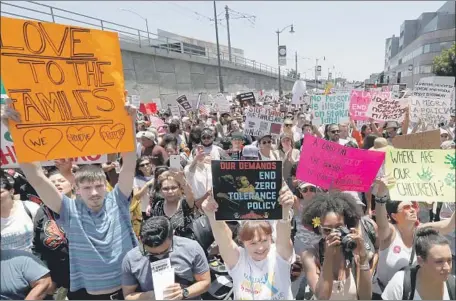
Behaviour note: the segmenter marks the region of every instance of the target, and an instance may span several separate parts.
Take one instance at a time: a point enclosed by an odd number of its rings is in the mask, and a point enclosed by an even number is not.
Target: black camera
[[[344,255],[352,254],[352,252],[356,249],[357,245],[356,241],[347,234],[351,233],[349,229],[347,227],[343,226],[344,227],[340,227],[336,230],[338,230],[340,234],[342,248]]]

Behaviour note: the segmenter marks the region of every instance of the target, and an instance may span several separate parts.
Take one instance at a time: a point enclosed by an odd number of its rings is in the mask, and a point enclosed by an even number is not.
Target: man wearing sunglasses
[[[171,266],[175,272],[175,283],[165,288],[163,297],[167,300],[200,300],[200,295],[207,291],[211,282],[209,267],[204,251],[197,242],[183,237],[174,236],[171,225],[167,218],[160,216],[144,222],[141,228],[140,235],[141,244],[137,247],[128,252],[124,258],[122,266],[122,287],[125,300],[155,300],[154,287],[152,275],[151,262],[169,259]]]
[[[328,125],[325,137],[327,140],[338,143],[342,145],[344,145],[349,142],[348,141],[344,139],[340,138],[340,132],[339,125],[335,124],[331,124],[329,125]]]

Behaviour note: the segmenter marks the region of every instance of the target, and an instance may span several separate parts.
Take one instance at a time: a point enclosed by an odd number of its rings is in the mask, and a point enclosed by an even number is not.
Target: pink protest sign
[[[297,172],[297,179],[307,182],[326,189],[337,189],[343,191],[348,191],[367,192],[370,188],[373,181],[385,158],[385,153],[345,147],[336,143],[318,138],[310,135],[306,135],[304,141]]]
[[[161,118],[154,116],[149,115],[149,119],[151,123],[151,126],[155,126],[153,127],[157,128],[164,125],[164,121]]]
[[[351,117],[352,120],[356,120],[365,121],[370,120],[368,119],[370,118],[365,116],[367,110],[370,102],[371,102],[371,93],[363,91],[359,91],[353,90],[351,94],[350,99],[349,110]]]

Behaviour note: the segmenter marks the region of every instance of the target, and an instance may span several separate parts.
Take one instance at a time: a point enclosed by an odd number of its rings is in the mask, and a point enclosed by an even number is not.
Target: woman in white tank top
[[[376,181],[379,186],[376,199],[376,220],[378,227],[379,253],[379,258],[377,272],[377,278],[382,289],[386,286],[395,273],[408,265],[412,253],[413,239],[414,234],[417,228],[427,227],[431,227],[436,230],[442,235],[446,235],[454,231],[455,223],[455,215],[453,214],[451,218],[443,221],[420,224],[417,215],[417,205],[409,201],[404,201],[400,202],[389,200],[388,191],[386,185],[389,179],[385,177]],[[412,261],[416,261],[416,257]]]

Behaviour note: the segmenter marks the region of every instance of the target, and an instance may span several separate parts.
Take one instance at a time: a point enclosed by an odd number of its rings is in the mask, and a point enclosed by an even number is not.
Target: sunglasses
[[[416,211],[418,209],[418,205],[416,204],[411,204],[413,205],[408,204],[406,205],[405,205],[399,210],[397,211],[399,212],[406,211],[410,211],[412,209]]]
[[[139,167],[145,167],[150,165],[150,163],[142,163],[144,164],[139,164]]]
[[[292,127],[292,124],[285,124],[286,127]]]
[[[338,130],[334,130],[329,132],[333,133],[331,134],[337,134],[341,132]]]
[[[299,190],[304,193],[311,192],[316,192],[316,187],[305,187],[301,189],[299,189]]]
[[[172,252],[173,252],[173,246],[174,242],[172,240],[171,243],[170,247],[166,250],[160,253],[151,253],[146,250],[143,244],[141,244],[142,246],[142,255],[145,256],[154,258],[156,257],[160,257],[155,259],[161,259],[159,258],[164,257]]]
[[[262,141],[261,144],[266,145],[266,144],[270,144],[273,142],[270,140],[266,141]]]
[[[202,136],[201,139],[206,140],[214,139],[213,138],[213,136]]]

